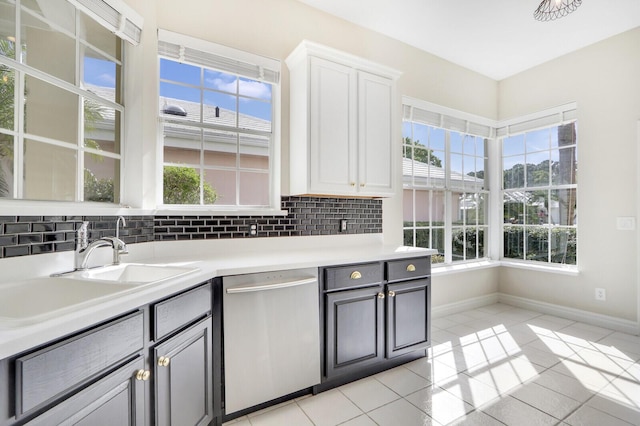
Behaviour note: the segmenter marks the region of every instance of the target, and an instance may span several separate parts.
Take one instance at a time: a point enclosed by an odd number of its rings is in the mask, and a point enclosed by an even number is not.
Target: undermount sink
[[[76,271],[64,276],[75,280],[107,282],[117,284],[143,284],[154,283],[181,276],[197,271],[193,268],[172,266],[141,264],[119,264],[81,271]]]
[[[197,268],[158,265],[136,264],[118,264],[82,271],[77,271],[59,276],[43,277],[7,284],[0,284],[0,328],[12,328],[35,323],[96,304],[140,288],[145,284],[150,285],[195,272]]]

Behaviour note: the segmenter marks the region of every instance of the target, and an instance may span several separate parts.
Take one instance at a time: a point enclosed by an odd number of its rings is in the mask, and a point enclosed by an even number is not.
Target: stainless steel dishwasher
[[[230,414],[312,386],[320,383],[319,291],[317,269],[312,268],[223,277],[223,313],[225,392],[225,413]]]

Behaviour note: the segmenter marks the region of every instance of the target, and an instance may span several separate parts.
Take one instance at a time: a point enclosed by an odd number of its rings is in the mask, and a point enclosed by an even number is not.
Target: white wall
[[[138,153],[142,158],[143,168],[151,167],[155,160],[157,120],[157,77],[158,73],[154,52],[156,40],[155,28],[161,28],[277,59],[282,60],[282,193],[287,196],[289,181],[289,75],[284,59],[304,38],[375,61],[402,71],[398,93],[488,118],[497,118],[497,82],[468,70],[389,38],[359,27],[293,0],[190,0],[186,2],[163,0],[127,0],[128,4],[145,18],[142,45],[131,49],[127,58],[130,66],[134,60],[135,70],[131,68],[127,87],[135,92],[136,119],[129,139],[139,140]],[[462,274],[452,278],[434,280],[434,303],[457,300],[497,291],[497,280],[494,273]],[[383,236],[385,244],[402,244],[402,210],[401,175],[397,176],[397,196],[383,201]],[[148,174],[138,170],[133,170],[145,177],[128,188],[130,204],[144,200],[140,207],[150,205],[155,184],[149,181]],[[401,135],[398,135],[397,170],[401,170]],[[453,281],[464,282],[463,291],[459,288],[452,292]],[[398,112],[402,100],[398,97]],[[340,237],[336,236],[336,244],[340,244]],[[140,164],[134,158],[133,165]],[[277,238],[271,244],[278,245]],[[314,244],[311,236],[309,244]]]
[[[498,88],[499,119],[515,117],[573,101],[577,102],[578,118],[578,252],[579,276],[570,276],[501,267],[499,289],[505,293],[634,321],[638,321],[637,270],[637,251],[636,232],[616,230],[616,216],[637,216],[637,121],[640,116],[640,27],[501,81]],[[594,301],[594,289],[600,287],[606,290],[606,302]]]

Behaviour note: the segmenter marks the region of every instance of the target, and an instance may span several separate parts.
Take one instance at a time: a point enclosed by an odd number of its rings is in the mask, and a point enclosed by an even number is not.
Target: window
[[[577,146],[575,109],[568,108],[536,119],[513,124],[500,129],[502,145],[502,198],[504,219],[503,228],[503,258],[514,259],[560,264],[577,265]],[[545,124],[551,121],[553,125]]]
[[[51,0],[44,2],[29,0],[0,0],[0,155],[0,198],[66,201],[90,201],[118,203],[120,198],[120,176],[122,144],[122,119],[124,112],[122,100],[123,41],[94,19],[90,9],[80,9],[65,0]],[[139,34],[140,29],[130,25]]]
[[[488,159],[487,146],[493,127],[435,112],[440,108],[426,103],[405,98],[403,126],[403,214],[404,245],[437,249],[439,254],[431,258],[434,263],[447,263],[480,259],[488,256],[488,215],[489,193],[485,177]]]
[[[163,205],[196,205],[235,210],[246,208],[262,209],[279,207],[279,183],[275,181],[273,160],[278,141],[276,118],[279,112],[279,84],[280,62],[165,31],[160,31],[160,64],[159,113],[163,131]]]

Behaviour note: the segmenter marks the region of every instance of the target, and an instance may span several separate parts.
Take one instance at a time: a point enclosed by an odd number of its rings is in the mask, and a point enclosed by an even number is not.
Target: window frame
[[[24,127],[24,107],[14,108],[14,122],[13,129],[1,129],[0,132],[13,138],[14,156],[13,162],[14,178],[10,185],[12,189],[13,198],[0,198],[0,203],[7,214],[38,214],[44,208],[60,214],[76,214],[83,211],[101,214],[121,210],[125,191],[124,182],[124,167],[126,146],[125,139],[125,124],[124,89],[126,76],[125,63],[127,44],[137,42],[122,35],[115,27],[101,17],[94,9],[100,10],[100,5],[86,5],[71,0],[67,1],[75,10],[75,29],[73,33],[41,15],[31,10],[17,1],[14,9],[16,54],[14,58],[0,56],[0,63],[13,71],[15,80],[14,93],[14,105],[23,105],[26,97],[24,91],[26,78],[36,79],[77,97],[78,124],[76,134],[77,140],[73,143],[44,136],[28,133]],[[76,177],[73,200],[24,198],[24,154],[25,140],[68,149],[75,157],[74,164]],[[58,33],[69,37],[75,45],[75,74],[73,82],[66,81],[20,60],[22,49],[22,20],[23,14],[46,24]],[[118,166],[115,170],[114,184],[119,190],[115,193],[113,202],[85,201],[85,154],[99,155],[109,160],[118,161]],[[119,124],[114,123],[115,132],[112,138],[120,144],[117,152],[85,146],[86,126],[84,110],[86,101],[98,103],[102,107],[112,110],[119,116]],[[114,101],[94,93],[84,83],[84,62],[87,49],[95,52],[115,65],[118,81],[115,86]],[[120,59],[104,51],[82,35],[80,22],[83,18],[92,20],[112,33],[119,45],[116,49]],[[142,18],[122,2],[117,0],[108,6],[128,23],[127,31],[135,30],[139,36],[142,29]]]
[[[508,188],[504,188],[504,142],[506,138],[544,130],[551,130],[552,128],[574,123],[576,135],[575,141],[571,146],[574,151],[576,168],[578,163],[578,129],[577,104],[573,102],[508,120],[499,123],[496,130],[499,153],[499,196],[497,205],[501,214],[499,227],[500,231],[500,262],[507,264],[527,268],[566,271],[573,274],[579,270],[578,244],[578,225],[576,221],[573,225],[554,225],[549,222],[541,226],[548,226],[547,257],[546,261],[505,257],[505,244],[504,239],[505,227],[504,216],[505,194],[519,190],[533,192],[544,190],[549,194],[556,190],[572,190],[575,198],[574,214],[577,216],[579,210],[578,201],[579,186],[576,177],[573,184],[553,184],[550,174],[548,185],[540,186],[526,186],[526,172],[523,186]],[[574,229],[576,241],[576,264],[571,264],[551,262],[551,235],[554,228],[563,229]],[[548,148],[534,152],[549,152],[549,160],[554,149],[550,143]],[[533,224],[523,223],[523,234],[527,227],[533,227]],[[526,148],[522,155],[526,158],[527,153]],[[526,257],[526,249],[522,257]]]
[[[404,96],[402,124],[412,123],[443,130],[445,135],[444,152],[444,170],[445,176],[444,185],[406,186],[403,175],[402,196],[404,201],[404,190],[411,190],[412,200],[412,226],[405,226],[403,221],[403,236],[406,231],[411,231],[414,246],[416,242],[416,231],[423,229],[442,229],[444,233],[444,251],[443,262],[434,262],[434,267],[444,268],[462,264],[475,263],[486,261],[492,257],[492,230],[491,213],[493,206],[491,199],[491,178],[492,163],[490,145],[494,144],[495,121],[437,105],[432,103]],[[465,185],[458,187],[451,184],[452,169],[451,162],[451,133],[458,133],[463,137],[484,138],[484,151],[482,157],[484,161],[484,189],[469,191]],[[478,223],[477,217],[474,225],[467,223],[455,224],[452,215],[453,197],[465,194],[484,194],[485,219],[483,224]],[[444,223],[442,227],[433,225],[432,208],[429,212],[429,225],[424,227],[416,227],[416,194],[418,190],[427,192],[427,196],[432,200],[434,193],[442,193],[444,201]],[[464,260],[453,260],[453,231],[460,229],[463,234],[464,247],[466,247],[466,231],[469,227],[478,230],[483,229],[485,234],[484,247],[484,256],[478,256],[478,247],[476,247],[476,257],[466,260],[466,248],[463,253]],[[404,159],[405,139],[404,129],[402,139],[403,155]],[[463,152],[453,154],[463,157]],[[473,158],[478,158],[474,150]],[[416,174],[411,174],[412,181]],[[416,117],[414,120],[414,113],[417,109]],[[432,149],[429,145],[426,149]]]
[[[247,78],[257,81],[263,81],[259,78],[265,73],[265,82],[271,85],[271,125],[270,140],[268,152],[269,158],[268,174],[269,188],[268,205],[240,205],[236,197],[236,204],[203,204],[203,165],[202,158],[204,146],[200,148],[200,160],[198,172],[201,176],[200,185],[200,204],[164,204],[163,193],[163,169],[166,164],[164,157],[163,126],[166,121],[182,125],[186,125],[203,130],[217,130],[265,136],[264,133],[238,127],[232,128],[213,124],[199,123],[168,119],[162,113],[162,97],[160,96],[159,85],[163,80],[158,73],[158,154],[156,180],[158,184],[156,188],[156,212],[174,214],[182,211],[190,214],[201,212],[212,215],[239,214],[245,215],[286,214],[281,208],[280,162],[281,142],[281,61],[165,30],[159,28],[158,69],[162,58],[228,74],[235,74],[238,79]],[[216,68],[206,61],[215,61],[219,59],[226,68]],[[206,55],[202,60],[191,60],[197,57],[197,52]],[[256,75],[249,75],[253,70],[246,65],[256,66]],[[235,61],[240,64],[236,70],[231,63]],[[236,164],[235,170],[237,174],[242,169]],[[178,46],[180,50],[171,52],[170,49]],[[201,109],[205,102],[201,97],[200,103]],[[240,116],[240,110],[236,109],[236,117]],[[241,93],[237,92],[236,96],[244,97]]]

